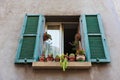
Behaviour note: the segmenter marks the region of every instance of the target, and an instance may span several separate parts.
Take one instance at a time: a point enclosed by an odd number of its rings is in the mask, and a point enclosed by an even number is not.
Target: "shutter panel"
[[[108,49],[106,40],[104,32],[102,23],[101,19],[100,14],[96,14],[98,15],[82,15],[82,25],[83,23],[82,29],[81,27],[84,36],[83,37],[84,42],[83,40],[83,42],[87,57],[87,60],[93,62],[110,62],[110,57]]]
[[[43,27],[44,17],[41,15],[26,15],[25,17],[23,26],[21,35],[18,48],[16,58],[15,63],[30,63],[34,61],[38,60],[39,56],[39,53],[40,55],[42,51],[42,47],[39,46],[42,46],[41,41],[42,43],[43,38],[42,40],[43,31]]]

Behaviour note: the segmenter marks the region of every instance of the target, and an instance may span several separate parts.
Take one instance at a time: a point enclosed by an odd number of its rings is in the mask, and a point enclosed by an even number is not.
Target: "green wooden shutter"
[[[20,38],[19,45],[17,51],[17,53],[15,63],[30,63],[37,60],[39,56],[40,53],[41,55],[42,49],[42,45],[41,41],[42,43],[43,28],[44,17],[41,15],[26,15],[25,17],[23,26]]]
[[[98,15],[82,15],[81,17],[82,25],[83,23],[81,30],[83,32],[82,36],[83,34],[83,38],[82,42],[83,42],[87,57],[87,60],[93,62],[110,62],[110,57],[108,49],[106,40],[103,28],[103,24],[102,23],[100,14],[96,14]]]

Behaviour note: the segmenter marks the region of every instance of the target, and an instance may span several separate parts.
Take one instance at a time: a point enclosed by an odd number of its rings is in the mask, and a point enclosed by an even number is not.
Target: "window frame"
[[[22,63],[31,63],[38,60],[38,55],[41,55],[38,53],[39,49],[41,53],[42,51],[43,50],[37,48],[40,47],[40,43],[43,42],[41,40],[43,34],[42,33],[42,29],[44,28],[42,28],[44,24],[43,24],[45,21],[44,17],[42,16],[44,15],[36,15],[26,14],[24,17],[24,22],[23,22],[20,36],[17,50],[15,60],[15,64]],[[32,59],[28,59],[24,58],[25,59],[19,59],[21,52],[20,54],[21,50],[23,41],[23,37],[25,37],[26,36],[30,36],[28,37],[32,36],[36,36],[35,45],[34,49],[33,58]],[[25,34],[26,24],[27,24],[27,20],[29,16],[31,17],[38,16],[39,17],[38,20],[37,30],[36,34]],[[41,42],[39,42],[40,40]]]
[[[45,31],[46,33],[48,29],[46,28],[50,25],[59,25],[60,29],[60,35],[59,39],[60,37],[60,43],[59,41],[60,47],[60,56],[63,52],[64,54],[64,43],[63,45],[64,41],[64,33],[62,24],[59,22],[46,22],[45,27]]]
[[[107,41],[105,37],[104,28],[102,23],[102,19],[100,15],[101,14],[85,14],[81,16],[80,21],[81,25],[82,24],[81,28],[82,27],[81,29],[83,29],[84,41],[83,40],[84,44],[84,47],[86,52],[87,58],[88,61],[100,63],[98,62],[104,62],[102,63],[106,62],[110,62],[110,54],[108,53],[110,53],[108,48]],[[89,41],[88,36],[91,35],[100,35],[102,39],[103,46],[105,53],[105,55],[106,59],[99,59],[97,62],[97,59],[91,59],[91,57],[90,53],[91,55],[90,50],[89,43],[88,39]],[[92,15],[90,16],[94,15],[92,16],[97,15],[97,18],[100,30],[100,34],[88,34],[87,32],[87,28],[86,17],[85,16],[88,15]]]

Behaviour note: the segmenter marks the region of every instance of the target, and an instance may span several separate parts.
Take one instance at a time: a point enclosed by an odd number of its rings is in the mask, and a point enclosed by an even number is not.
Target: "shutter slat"
[[[27,22],[26,25],[25,33],[23,34],[36,34],[37,32],[38,24],[39,16],[28,16]]]
[[[35,44],[36,37],[25,37],[24,36],[22,45],[19,59],[26,59],[24,58],[29,59],[33,59],[34,52]]]
[[[102,42],[101,36],[90,36],[88,37],[89,41],[89,44],[91,56],[91,59],[99,59],[97,58],[102,59],[106,59],[104,50]]]
[[[86,18],[87,30],[88,33],[100,33],[99,24],[98,25],[97,15],[86,15]]]

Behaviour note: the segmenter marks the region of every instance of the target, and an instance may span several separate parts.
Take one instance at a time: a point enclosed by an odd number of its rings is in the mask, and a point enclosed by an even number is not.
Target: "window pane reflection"
[[[51,35],[52,39],[53,40],[50,40],[46,41],[47,45],[45,46],[47,46],[46,53],[47,55],[51,53],[52,53],[54,57],[55,57],[55,56],[60,54],[60,26],[58,25],[49,25],[47,28],[47,33]]]

